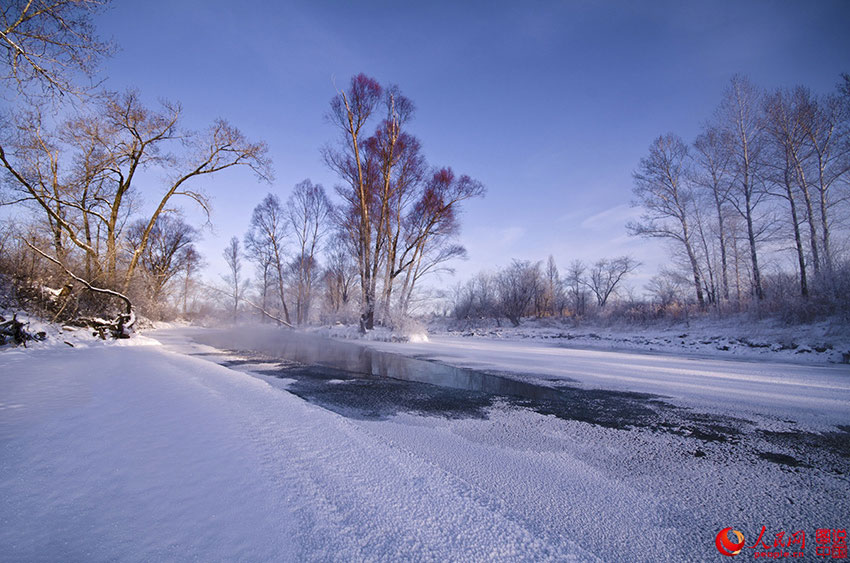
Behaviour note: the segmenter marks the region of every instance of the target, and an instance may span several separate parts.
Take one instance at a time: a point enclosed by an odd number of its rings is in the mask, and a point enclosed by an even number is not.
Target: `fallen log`
[[[37,248],[28,241],[24,240],[27,245],[38,254],[62,268],[69,277],[84,285],[89,291],[117,298],[125,304],[125,312],[117,315],[114,320],[106,320],[94,317],[81,317],[69,323],[76,326],[89,327],[96,331],[95,335],[105,339],[107,330],[113,338],[129,338],[132,333],[132,328],[136,321],[135,310],[129,298],[123,294],[113,290],[94,286],[87,280],[75,274],[56,258],[49,255]]]
[[[41,331],[33,334],[26,330],[27,324],[17,320],[17,316],[15,313],[12,319],[7,321],[0,317],[0,345],[12,343],[26,347],[26,341],[40,341],[46,339],[46,333]]]
[[[72,326],[93,329],[94,331],[93,335],[98,336],[105,341],[107,334],[113,338],[130,338],[130,329],[135,318],[131,311],[129,314],[119,314],[115,319],[109,320],[96,317],[77,317],[67,323]]]
[[[246,299],[245,302],[266,317],[277,322],[281,325],[283,325],[291,329],[294,328],[291,324],[284,320],[270,313],[260,306],[256,304],[251,301]]]

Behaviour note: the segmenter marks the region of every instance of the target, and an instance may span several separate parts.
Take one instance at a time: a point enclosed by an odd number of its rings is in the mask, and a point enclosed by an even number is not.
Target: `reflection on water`
[[[289,390],[306,399],[350,416],[380,418],[402,411],[436,414],[443,416],[481,416],[496,396],[504,397],[509,403],[571,420],[578,420],[615,428],[650,425],[658,421],[657,413],[650,404],[658,399],[654,395],[603,390],[590,390],[566,386],[555,388],[514,379],[501,375],[450,366],[372,349],[359,343],[339,341],[314,335],[273,328],[246,327],[236,329],[206,330],[193,335],[194,340],[217,348],[257,353],[265,357],[294,361],[304,367],[273,370],[253,370],[264,374],[295,379]],[[349,379],[345,386],[326,384],[327,379]],[[228,360],[228,362],[255,362],[255,360]]]
[[[375,350],[357,342],[337,341],[313,335],[266,327],[221,330],[178,330],[175,335],[178,339],[187,338],[223,350],[238,351],[238,357],[223,353],[203,353],[219,363],[256,374],[285,379],[285,389],[307,401],[347,417],[363,420],[387,420],[401,413],[446,418],[488,418],[492,408],[521,408],[571,421],[626,431],[636,428],[681,436],[698,444],[691,454],[700,458],[707,454],[699,447],[706,442],[719,442],[744,447],[756,460],[776,463],[795,469],[808,465],[827,467],[841,476],[850,473],[850,426],[839,426],[836,432],[767,431],[750,420],[675,406],[662,396],[644,393],[583,388],[572,384],[561,384],[557,387],[512,379],[510,375],[481,372]],[[782,454],[772,451],[777,445],[783,449]],[[169,339],[166,330],[159,338]]]
[[[272,328],[255,327],[229,330],[204,331],[193,338],[197,341],[218,348],[255,351],[270,357],[285,359],[308,365],[316,365],[372,377],[382,377],[423,383],[457,389],[520,397],[535,400],[556,399],[559,395],[558,390],[470,369],[459,368],[372,349],[360,344],[335,340],[315,335]]]
[[[748,421],[695,412],[672,405],[658,395],[561,385],[554,387],[513,379],[507,376],[450,366],[372,349],[360,343],[338,341],[314,335],[267,327],[242,327],[234,329],[199,331],[191,336],[195,341],[221,349],[258,353],[265,357],[297,362],[301,367],[251,370],[267,375],[295,380],[287,389],[300,397],[344,415],[359,418],[385,418],[402,411],[447,417],[468,416],[486,417],[486,409],[493,405],[494,398],[501,397],[510,405],[532,409],[539,413],[616,429],[640,427],[692,437],[704,441],[735,441]],[[264,360],[228,360],[237,363],[260,363]],[[344,385],[329,384],[330,380],[347,380]]]

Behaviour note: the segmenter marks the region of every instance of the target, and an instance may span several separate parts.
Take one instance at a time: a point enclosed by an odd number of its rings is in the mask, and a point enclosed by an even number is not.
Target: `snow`
[[[103,348],[15,351],[2,355],[0,423],[0,523],[0,551],[6,560],[272,560],[455,559],[496,560],[595,559],[565,538],[540,538],[476,487],[338,415],[309,404],[258,379],[202,360],[168,352],[159,347]]]
[[[311,327],[306,330],[318,335],[330,338],[382,342],[427,342],[429,338],[428,333],[424,325],[413,319],[408,319],[392,327],[377,326],[363,334],[358,325],[349,325],[337,324],[330,326]]]
[[[428,342],[430,340],[428,335],[423,333],[417,333],[409,336],[409,342],[415,343],[419,343]]]
[[[429,338],[427,333],[423,330],[419,331],[411,332],[396,330],[386,327],[377,327],[364,333],[361,332],[358,326],[350,325],[337,325],[331,326],[313,327],[307,330],[317,335],[329,338],[352,340],[383,342],[427,342]]]
[[[89,328],[61,325],[30,315],[25,312],[14,312],[0,309],[0,316],[10,319],[15,313],[17,319],[25,324],[24,330],[34,335],[43,331],[47,337],[43,340],[33,340],[26,343],[25,349],[34,349],[38,350],[56,348],[65,348],[69,347],[82,348],[108,346],[139,346],[160,345],[156,340],[139,334],[134,335],[132,339],[101,339],[98,334]],[[12,344],[0,348],[0,353],[4,353],[13,348]],[[98,319],[104,322],[109,322],[103,319]]]
[[[614,323],[606,325],[590,321],[577,325],[568,320],[550,319],[525,319],[519,327],[501,326],[492,321],[466,323],[443,318],[435,318],[429,323],[428,330],[433,336],[461,336],[475,340],[541,341],[558,343],[573,348],[587,348],[601,350],[664,353],[707,358],[752,359],[811,364],[850,363],[850,323],[836,319],[809,324],[790,325],[771,318],[757,320],[745,314],[718,319],[707,317],[684,322],[660,322],[648,324]]]
[[[552,414],[507,397],[492,397],[476,412],[447,415],[399,407],[381,416],[362,416],[296,395],[298,376],[285,359],[236,351],[224,352],[196,341],[209,334],[232,350],[259,349],[262,339],[281,339],[286,330],[241,328],[230,331],[158,330],[123,342],[155,345],[19,348],[0,352],[0,552],[5,560],[582,560],[706,560],[717,555],[712,542],[717,531],[731,525],[752,539],[764,524],[771,531],[846,527],[850,390],[850,367],[713,359],[565,348],[547,339],[502,340],[439,335],[426,342],[358,342],[373,349],[486,370],[557,389],[639,391],[661,395],[638,400],[651,412],[661,413],[672,428],[631,423],[617,428]],[[727,429],[727,437],[700,439],[689,432],[696,420]],[[324,383],[338,390],[358,381],[330,375]],[[800,464],[775,463],[781,455]],[[333,341],[322,342],[330,358]]]
[[[805,423],[815,429],[850,423],[850,365],[802,365],[770,361],[739,361],[724,359],[700,358],[569,348],[545,340],[519,341],[468,338],[456,336],[432,336],[428,343],[400,343],[368,342],[369,346],[379,350],[442,362],[454,366],[506,373],[508,377],[545,383],[551,385],[574,383],[590,388],[653,393],[674,399],[679,405],[735,415],[746,414],[792,413],[798,423]]]
[[[666,414],[666,428],[631,424],[617,429],[495,403],[484,418],[473,416],[428,417],[416,412],[399,412],[390,418],[358,422],[375,433],[399,444],[504,501],[504,506],[534,527],[538,534],[577,539],[581,546],[606,560],[671,560],[702,559],[715,555],[712,541],[716,531],[733,524],[755,536],[763,525],[776,530],[842,526],[850,505],[846,494],[850,437],[850,370],[845,366],[811,366],[773,362],[741,361],[568,349],[542,341],[515,342],[457,337],[435,337],[427,344],[370,341],[360,343],[373,349],[501,373],[506,377],[553,386],[586,389],[656,392],[659,396],[646,400],[646,407]],[[245,328],[195,336],[237,350],[275,351],[271,340],[283,338],[280,332]],[[329,359],[334,357],[330,343],[325,345]]]

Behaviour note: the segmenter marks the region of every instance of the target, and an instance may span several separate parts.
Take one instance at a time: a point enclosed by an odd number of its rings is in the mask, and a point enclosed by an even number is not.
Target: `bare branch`
[[[124,302],[126,309],[125,315],[119,316],[118,323],[119,331],[125,334],[123,329],[130,329],[135,323],[136,318],[132,303],[129,298],[123,294],[113,290],[94,286],[89,282],[83,278],[79,277],[66,267],[61,261],[47,254],[32,244],[27,240],[23,238],[23,242],[32,250],[46,259],[62,268],[68,276],[82,284],[89,290],[93,292],[115,297]]]

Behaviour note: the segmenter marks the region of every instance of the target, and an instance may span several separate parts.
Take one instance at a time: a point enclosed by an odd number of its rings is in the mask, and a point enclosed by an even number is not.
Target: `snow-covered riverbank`
[[[838,428],[850,410],[846,368],[700,360],[569,350],[537,343],[487,343],[462,337],[419,344],[370,344],[389,350],[531,377],[555,388],[575,389],[575,398],[605,413],[626,398],[641,416],[628,425],[597,424],[507,397],[446,391],[439,395],[475,401],[474,408],[441,411],[420,383],[414,401],[406,401],[409,383],[351,379],[335,374],[316,378],[279,359],[222,351],[191,342],[190,329],[149,333],[165,346],[20,349],[0,353],[0,548],[5,560],[478,560],[695,560],[715,556],[714,535],[728,525],[755,537],[763,524],[771,531],[845,527],[848,512],[846,444],[850,427]],[[345,387],[357,387],[361,394],[339,395]],[[359,395],[370,405],[350,404]]]
[[[590,321],[576,325],[568,321],[553,319],[527,319],[520,327],[499,326],[494,323],[470,324],[437,319],[427,327],[432,336],[459,336],[475,340],[520,341],[534,341],[549,342],[566,347],[616,351],[658,353],[720,359],[751,359],[806,364],[850,363],[850,324],[838,320],[792,325],[770,318],[758,320],[746,315],[718,319],[697,318],[687,322],[661,322],[646,324],[621,323],[603,324]]]
[[[710,410],[731,415],[774,415],[794,418],[797,423],[810,424],[819,429],[850,423],[850,365],[810,365],[747,358],[743,360],[647,353],[643,350],[623,352],[576,348],[555,341],[538,339],[518,340],[475,338],[453,335],[434,335],[426,342],[397,343],[370,341],[366,345],[379,350],[437,361],[456,366],[505,373],[510,377],[553,385],[576,384],[589,388],[652,393],[668,397],[683,406]]]

